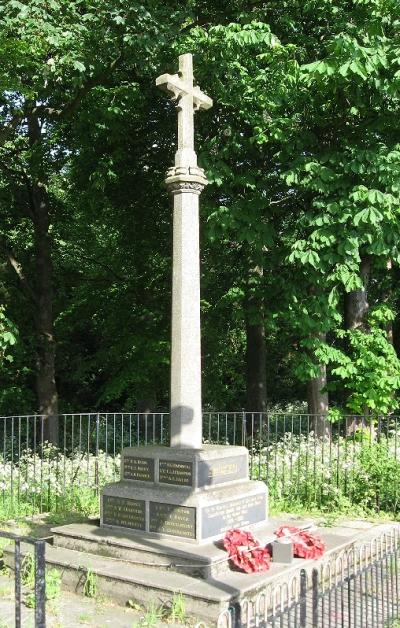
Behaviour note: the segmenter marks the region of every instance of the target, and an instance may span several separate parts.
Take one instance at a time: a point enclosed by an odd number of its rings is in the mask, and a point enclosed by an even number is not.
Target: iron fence
[[[353,547],[330,557],[317,567],[302,570],[288,580],[269,585],[252,599],[244,598],[219,615],[217,623],[218,628],[385,628],[398,625],[396,620],[400,618],[400,571],[399,567],[400,553],[400,539],[399,528],[395,528],[381,537],[359,547]],[[198,628],[202,628],[202,623],[198,623]]]
[[[393,478],[400,477],[400,423],[397,416],[370,418],[347,416],[332,424],[324,415],[233,412],[208,412],[203,415],[204,442],[247,446],[249,452],[250,476],[267,482],[272,504],[281,509],[292,508],[296,506],[337,508],[358,504],[365,509],[397,513],[399,509],[399,485]],[[58,440],[54,445],[46,442],[46,419],[38,415],[0,417],[0,518],[64,509],[81,511],[86,514],[93,511],[98,494],[104,484],[119,479],[120,453],[125,446],[169,443],[169,416],[165,413],[83,413],[59,415],[58,419]]]
[[[22,571],[21,548],[21,543],[28,543],[32,545],[34,549],[33,558],[34,580],[34,606],[35,628],[45,628],[46,624],[46,594],[45,571],[45,553],[46,541],[26,536],[19,536],[8,532],[0,531],[0,538],[14,542],[14,569],[15,587],[14,591],[15,599],[15,628],[22,628],[21,617],[22,587]]]

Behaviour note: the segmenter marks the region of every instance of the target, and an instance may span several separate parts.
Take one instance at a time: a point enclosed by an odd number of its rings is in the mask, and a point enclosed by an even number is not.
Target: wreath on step
[[[234,528],[227,531],[222,544],[229,555],[229,560],[237,567],[246,573],[254,573],[267,571],[270,567],[272,559],[271,554],[268,547],[262,547],[250,531]],[[324,543],[319,536],[311,533],[307,530],[292,526],[282,525],[275,532],[275,538],[290,537],[293,543],[293,555],[298,558],[313,559],[321,558],[326,548]]]
[[[271,555],[268,549],[261,546],[251,533],[240,529],[231,529],[226,534],[223,543],[225,548],[229,555],[229,558],[236,567],[247,573],[253,573],[266,571],[270,568]]]
[[[277,538],[290,537],[293,543],[293,555],[298,558],[313,559],[321,558],[327,548],[321,538],[317,535],[313,534],[307,530],[291,526],[284,525],[275,530],[275,535]]]

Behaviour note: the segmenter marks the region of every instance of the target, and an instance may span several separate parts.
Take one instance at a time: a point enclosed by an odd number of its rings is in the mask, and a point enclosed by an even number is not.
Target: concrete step
[[[311,569],[318,561],[295,559],[290,564],[272,563],[269,571],[261,574],[247,574],[231,570],[207,579],[203,579],[186,574],[158,568],[134,564],[120,558],[111,557],[49,544],[46,549],[46,567],[60,570],[63,588],[83,595],[88,572],[95,576],[97,592],[123,606],[132,600],[146,606],[152,603],[158,605],[171,603],[175,593],[181,593],[185,599],[186,612],[195,618],[205,620],[208,626],[213,625],[220,612],[245,596],[249,599],[253,599],[262,588],[287,580],[301,569]],[[356,539],[353,535],[339,536],[325,530],[319,530],[327,545],[326,559],[331,553],[353,545]],[[7,547],[4,552],[5,562],[13,568],[14,556],[13,549]],[[32,551],[32,546],[22,544],[21,550],[23,555]],[[103,529],[97,528],[97,535],[103,543]],[[148,561],[148,554],[143,553],[143,562]],[[119,548],[123,553],[123,543]]]
[[[125,560],[130,563],[158,570],[181,573],[203,579],[212,578],[231,572],[227,554],[223,548],[221,542],[216,542],[197,545],[182,542],[178,539],[172,543],[170,539],[156,538],[149,538],[129,530],[102,528],[92,523],[61,525],[51,530],[54,546]],[[247,527],[264,546],[273,539],[273,533],[276,528],[276,522]],[[298,525],[304,525],[303,521]]]
[[[171,604],[175,593],[183,593],[186,611],[191,616],[208,621],[218,616],[219,612],[229,605],[229,601],[238,591],[232,586],[225,590],[219,586],[218,582],[208,581],[177,573],[157,570],[142,566],[129,564],[128,562],[108,557],[102,557],[79,551],[48,545],[46,549],[46,569],[56,569],[61,573],[62,588],[83,595],[88,573],[95,577],[97,593],[110,599],[115,603],[125,606],[131,600],[145,606],[152,604]],[[14,569],[14,547],[8,546],[4,551],[4,563]],[[32,545],[21,543],[21,553],[23,557],[32,552]]]

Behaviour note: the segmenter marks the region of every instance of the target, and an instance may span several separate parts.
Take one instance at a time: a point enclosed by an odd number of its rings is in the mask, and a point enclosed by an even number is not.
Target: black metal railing
[[[252,599],[244,598],[219,615],[217,623],[218,628],[248,628],[256,626],[264,628],[386,628],[398,626],[400,622],[400,527],[393,528],[390,532],[368,544],[342,552],[329,558],[317,567],[302,570],[288,580],[269,585]],[[203,627],[200,621],[198,628]]]
[[[392,478],[400,477],[400,423],[397,416],[371,417],[346,416],[332,423],[325,415],[270,413],[208,412],[203,414],[203,436],[205,442],[246,446],[249,452],[251,478],[265,481],[268,485],[271,504],[282,510],[299,506],[343,509],[356,505],[368,511],[399,512],[400,487]],[[86,513],[96,512],[99,492],[105,483],[118,480],[121,450],[126,446],[169,443],[169,417],[167,413],[83,413],[59,415],[58,443],[50,445],[46,440],[46,420],[37,415],[0,417],[0,519],[49,511],[76,510]]]
[[[6,539],[14,543],[15,605],[15,628],[21,628],[23,625],[21,621],[22,585],[22,576],[23,566],[21,552],[21,543],[27,543],[32,545],[34,550],[33,555],[32,564],[34,572],[34,605],[35,628],[45,628],[46,624],[46,600],[45,561],[45,553],[46,541],[26,536],[20,536],[8,532],[0,531],[0,538]]]

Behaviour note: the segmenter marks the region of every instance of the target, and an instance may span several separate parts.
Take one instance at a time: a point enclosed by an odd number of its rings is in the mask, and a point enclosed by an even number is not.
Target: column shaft
[[[201,367],[200,308],[200,267],[199,244],[199,192],[192,190],[185,191],[179,190],[174,193],[173,241],[172,324],[171,355],[171,446],[182,448],[201,448],[202,440]]]

